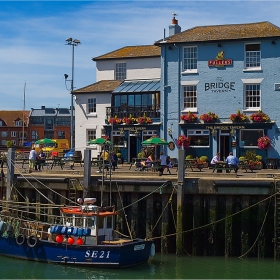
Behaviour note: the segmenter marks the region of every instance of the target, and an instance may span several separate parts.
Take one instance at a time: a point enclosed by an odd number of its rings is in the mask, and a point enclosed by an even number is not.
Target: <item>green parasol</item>
[[[54,140],[47,138],[45,138],[43,139],[38,140],[34,143],[37,144],[44,144],[51,143],[55,143],[55,141],[52,141]]]
[[[142,142],[142,145],[168,145],[168,142],[165,140],[161,138],[157,137],[152,137],[148,139],[147,139]]]
[[[107,140],[103,138],[97,138],[92,140],[91,140],[87,143],[92,144],[102,145],[105,144],[111,145],[113,144],[112,142]]]

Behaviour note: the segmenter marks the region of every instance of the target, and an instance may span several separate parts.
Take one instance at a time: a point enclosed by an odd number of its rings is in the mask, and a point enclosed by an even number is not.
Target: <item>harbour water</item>
[[[1,279],[104,279],[195,279],[280,279],[280,260],[247,258],[242,259],[236,258],[212,257],[191,257],[187,256],[181,257],[177,257],[171,254],[165,255],[157,254],[153,259],[146,264],[130,268],[122,269],[108,269],[100,268],[78,267],[40,263],[29,261],[18,260],[4,257],[0,257],[0,273]]]

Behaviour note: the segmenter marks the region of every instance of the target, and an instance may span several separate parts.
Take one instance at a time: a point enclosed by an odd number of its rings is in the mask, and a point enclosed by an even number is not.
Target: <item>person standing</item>
[[[238,170],[239,159],[238,161],[237,157],[233,156],[233,154],[234,153],[230,152],[228,157],[226,158],[226,162],[228,165],[228,166],[233,168],[235,172],[236,174]]]
[[[37,154],[35,150],[35,148],[32,148],[29,154],[29,173],[33,172],[31,171],[34,170],[36,159]]]
[[[42,149],[40,149],[40,150],[36,157],[36,161],[35,170],[41,171],[41,168],[42,166],[45,162],[46,156]]]
[[[163,152],[160,152],[160,162],[161,168],[159,170],[159,176],[162,176],[163,174],[163,172],[167,164],[166,161],[166,157]]]

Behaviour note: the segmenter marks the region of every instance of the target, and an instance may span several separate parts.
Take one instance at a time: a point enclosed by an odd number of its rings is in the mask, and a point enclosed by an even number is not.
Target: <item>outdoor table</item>
[[[65,160],[64,162],[63,157],[54,157],[52,160],[51,168],[52,170],[54,166],[60,166],[63,171],[63,167],[65,164]]]
[[[232,169],[233,171],[233,167],[229,167],[228,163],[227,162],[219,161],[213,166],[213,174],[216,170],[216,172],[220,171],[221,172],[226,171],[226,173],[230,173],[231,171]]]
[[[198,168],[200,172],[202,170],[204,165],[201,163],[197,163],[196,159],[186,159],[185,162],[185,169],[189,168],[188,167],[192,170],[190,171],[193,171],[193,168]]]

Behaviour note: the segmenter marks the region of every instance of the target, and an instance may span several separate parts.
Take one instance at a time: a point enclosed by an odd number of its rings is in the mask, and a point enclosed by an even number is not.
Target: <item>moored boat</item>
[[[114,206],[102,207],[94,205],[95,199],[78,199],[79,205],[75,206],[64,206],[60,207],[60,215],[50,215],[47,219],[53,221],[48,223],[29,218],[36,215],[36,211],[27,212],[33,209],[31,204],[27,209],[24,203],[8,201],[1,201],[0,224],[0,255],[35,261],[56,263],[74,265],[83,265],[103,267],[127,267],[136,265],[147,262],[150,256],[154,255],[154,245],[151,240],[134,238],[114,238],[115,217],[119,215]]]

